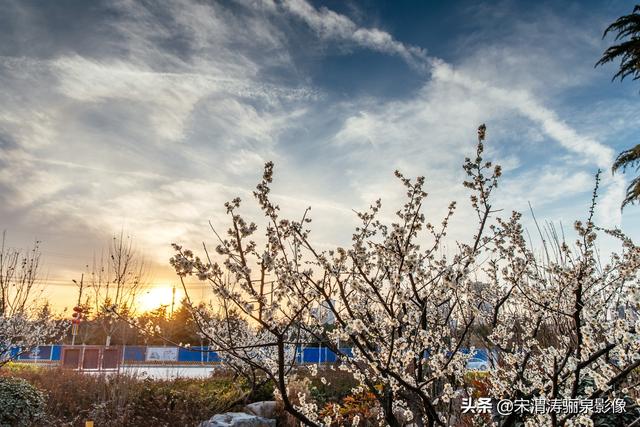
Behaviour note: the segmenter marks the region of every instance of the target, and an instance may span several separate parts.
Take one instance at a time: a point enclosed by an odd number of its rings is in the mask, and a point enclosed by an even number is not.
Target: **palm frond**
[[[629,38],[621,43],[612,46],[607,49],[595,66],[603,65],[620,58],[621,62],[618,72],[613,76],[612,80],[618,79],[622,80],[629,75],[633,76],[633,80],[640,79],[640,5],[636,5],[632,14],[623,16],[610,25],[604,32],[603,38],[607,36],[609,33],[616,32],[615,40],[617,41]]]
[[[612,169],[612,174],[616,172],[621,168],[623,173],[628,167],[638,167],[640,162],[640,143],[632,148],[622,151],[617,157],[613,164]]]
[[[618,79],[622,80],[627,76],[632,75],[634,80],[640,78],[640,37],[635,37],[630,40],[620,44],[609,47],[604,53],[601,59],[596,64],[596,66],[605,64],[613,61],[619,58],[621,60],[619,69],[612,79],[613,80]]]
[[[628,204],[634,204],[640,200],[640,177],[635,177],[631,182],[627,188],[625,198],[622,203],[621,208],[622,210]]]
[[[633,10],[632,14],[626,15],[621,17],[613,23],[608,26],[605,30],[603,34],[604,39],[610,32],[617,31],[618,33],[615,39],[616,40],[638,33],[638,29],[640,28],[640,10],[640,5],[636,5]]]
[[[633,81],[640,79],[640,5],[636,5],[631,14],[620,17],[605,29],[603,38],[612,33],[616,33],[615,41],[619,43],[609,47],[595,65],[596,67],[620,59],[620,65],[612,80],[618,79],[622,81],[626,76],[632,76]],[[612,174],[620,170],[624,173],[628,167],[635,167],[637,172],[640,168],[640,143],[634,147],[623,151],[618,155],[612,166]],[[627,187],[625,198],[622,203],[622,210],[628,204],[633,204],[640,201],[640,176],[636,176]]]

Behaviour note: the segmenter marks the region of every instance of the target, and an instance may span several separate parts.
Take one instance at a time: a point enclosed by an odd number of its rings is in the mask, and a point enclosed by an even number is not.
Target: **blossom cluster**
[[[450,202],[445,217],[433,224],[422,211],[427,195],[425,178],[410,179],[396,171],[407,197],[391,222],[380,220],[381,200],[377,200],[367,211],[357,213],[360,223],[353,233],[351,247],[320,251],[311,243],[309,209],[296,221],[280,218],[280,208],[269,198],[274,166],[269,162],[254,194],[267,220],[263,246],[256,243],[257,226],[238,214],[241,203],[237,198],[225,205],[232,224],[224,237],[216,233],[219,242],[214,257],[207,252],[202,258],[176,244],[172,264],[181,278],[192,275],[209,282],[216,297],[217,315],[196,314],[205,334],[231,359],[272,378],[286,410],[306,425],[335,425],[340,405],[318,417],[317,405],[306,394],[292,391],[288,384],[295,372],[295,348],[311,343],[321,343],[339,355],[339,369],[350,372],[359,385],[354,393],[366,391],[374,396],[377,407],[376,424],[397,426],[413,421],[426,425],[450,425],[460,414],[450,408],[475,392],[468,384],[466,365],[479,346],[494,354],[486,380],[491,386],[485,399],[498,400],[629,398],[626,379],[640,364],[640,305],[638,279],[640,248],[619,230],[602,230],[593,223],[596,192],[586,222],[575,222],[575,241],[569,242],[552,227],[540,247],[534,248],[527,241],[520,212],[500,217],[492,199],[502,173],[501,167],[483,159],[486,127],[479,127],[475,158],[466,158],[463,168],[467,176],[464,185],[471,191],[469,202],[478,219],[475,231],[467,241],[457,242],[454,254],[443,250],[450,222],[458,205]],[[593,414],[592,409],[580,414],[510,413],[492,421],[501,425],[572,425]],[[620,240],[623,249],[604,262],[595,247],[602,233]],[[340,343],[347,344],[352,350],[346,355]]]

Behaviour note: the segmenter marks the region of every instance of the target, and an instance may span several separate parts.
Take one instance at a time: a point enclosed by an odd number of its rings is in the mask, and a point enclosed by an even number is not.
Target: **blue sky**
[[[638,237],[639,208],[632,206],[619,213],[626,179],[608,172],[615,153],[636,143],[640,121],[640,84],[610,82],[616,66],[592,67],[612,39],[601,40],[603,29],[619,16],[631,12],[633,3],[618,1],[570,2],[465,2],[256,0],[198,1],[33,2],[4,0],[0,7],[0,217],[12,245],[25,246],[36,237],[43,241],[43,265],[51,284],[70,283],[105,245],[109,235],[122,229],[133,235],[153,267],[157,283],[173,280],[167,266],[171,241],[193,246],[210,239],[208,220],[224,228],[223,203],[238,194],[245,200],[247,216],[255,214],[250,194],[267,159],[276,162],[275,194],[285,213],[296,216],[312,205],[315,241],[322,247],[347,243],[355,220],[353,212],[382,197],[388,218],[401,201],[402,190],[392,173],[397,168],[409,176],[426,175],[430,197],[426,209],[436,222],[452,199],[461,204],[450,235],[452,241],[469,236],[471,212],[464,203],[468,196],[462,185],[462,159],[473,152],[476,127],[483,122],[488,126],[488,155],[506,171],[494,206],[527,213],[530,202],[538,218],[567,225],[585,216],[597,168],[604,169],[597,219],[602,226],[620,226],[633,237]],[[56,299],[70,288],[60,287]]]

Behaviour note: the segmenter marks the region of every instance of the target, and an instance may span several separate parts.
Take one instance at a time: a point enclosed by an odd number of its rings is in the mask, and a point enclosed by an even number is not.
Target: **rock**
[[[249,414],[255,415],[261,417],[273,419],[277,418],[276,417],[277,401],[261,401],[246,405],[243,410]]]
[[[276,420],[265,418],[259,416],[237,412],[229,412],[226,413],[214,415],[211,419],[200,424],[200,427],[276,427]]]

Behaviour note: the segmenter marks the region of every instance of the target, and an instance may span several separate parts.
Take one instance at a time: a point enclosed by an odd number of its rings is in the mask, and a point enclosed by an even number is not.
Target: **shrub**
[[[488,373],[486,372],[470,371],[465,374],[465,385],[472,390],[471,397],[476,398],[489,396],[490,382],[490,378]]]
[[[24,379],[6,377],[4,378],[0,377],[0,427],[11,426],[11,427],[30,426],[44,416],[45,400],[43,394],[36,388]]]
[[[243,388],[236,385],[231,378],[224,377],[207,380],[179,379],[168,381],[145,380],[140,382],[130,405],[132,421],[142,426],[149,421],[153,425],[192,425],[209,418],[214,414],[229,410],[231,405],[243,396]]]
[[[312,398],[317,402],[319,407],[323,407],[328,403],[340,401],[351,394],[351,390],[359,385],[353,377],[351,373],[338,370],[324,369],[315,376],[310,377],[311,382],[310,387],[310,393]]]
[[[331,426],[343,426],[347,425],[358,426],[365,426],[372,425],[379,416],[380,408],[376,397],[372,392],[364,390],[347,396],[343,399],[340,405],[333,403],[328,403],[320,414],[321,417],[331,417]]]
[[[16,366],[0,371],[0,378],[20,377],[27,380],[47,393],[48,398],[43,408],[48,424],[62,427],[83,426],[86,420],[93,420],[95,425],[115,427],[130,427],[152,425],[160,427],[165,426],[185,426],[196,425],[216,414],[232,409],[235,403],[245,404],[243,399],[250,395],[250,389],[247,385],[231,376],[218,374],[214,377],[206,379],[145,380],[126,374],[95,375],[53,368],[24,368]],[[271,386],[267,384],[260,392],[266,396]],[[7,406],[0,401],[2,408]]]

